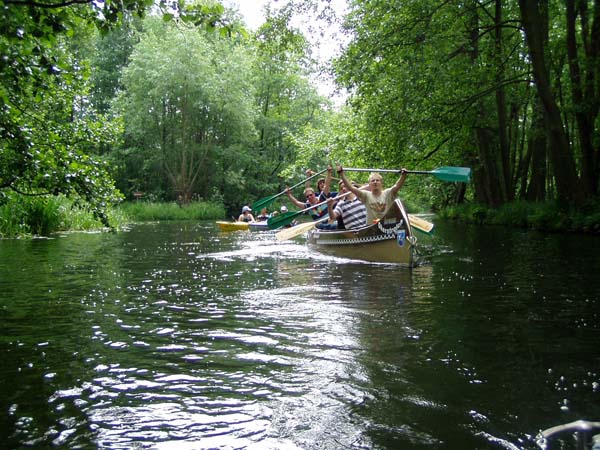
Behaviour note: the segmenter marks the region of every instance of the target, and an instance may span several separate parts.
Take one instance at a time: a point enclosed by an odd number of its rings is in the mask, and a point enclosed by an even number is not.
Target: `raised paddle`
[[[261,199],[252,204],[251,208],[255,211],[258,211],[264,207],[269,205],[278,197],[286,193],[287,189],[275,195]],[[296,184],[290,188],[291,190],[324,173],[327,169],[326,169],[314,174],[308,178]]]
[[[285,213],[279,214],[268,219],[267,223],[269,229],[273,230],[287,225],[291,223],[293,219],[306,212],[310,210],[323,205],[327,203],[329,199],[311,206],[302,210],[296,211],[290,211]],[[337,200],[350,194],[352,192],[347,192],[337,196],[333,200]]]
[[[407,170],[406,172],[410,174],[427,174],[432,175],[443,181],[454,182],[469,182],[471,177],[471,169],[467,167],[460,167],[445,166],[429,171],[425,171]],[[395,169],[379,169],[357,168],[343,168],[344,171],[367,172],[401,173],[401,170]]]

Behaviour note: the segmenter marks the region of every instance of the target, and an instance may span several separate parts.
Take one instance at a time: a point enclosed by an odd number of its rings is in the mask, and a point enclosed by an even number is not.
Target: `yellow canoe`
[[[246,222],[241,222],[237,221],[235,222],[217,221],[216,223],[220,230],[223,231],[227,231],[248,230],[250,225]]]

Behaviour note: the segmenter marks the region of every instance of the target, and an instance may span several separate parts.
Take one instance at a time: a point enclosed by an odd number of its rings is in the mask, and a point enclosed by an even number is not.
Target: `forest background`
[[[473,168],[473,183],[443,183],[433,177],[414,175],[401,193],[412,210],[438,211],[467,220],[554,229],[600,232],[600,120],[600,3],[596,1],[493,0],[489,1],[390,0],[386,1],[349,0],[347,15],[337,18],[327,0],[291,0],[266,13],[265,23],[254,32],[246,31],[240,15],[214,0],[197,0],[192,3],[145,0],[38,2],[34,0],[0,0],[0,236],[47,233],[57,229],[115,225],[127,219],[121,204],[154,204],[156,213],[177,216],[180,209],[195,218],[220,218],[237,214],[242,205],[275,193],[305,178],[305,168],[321,170],[329,164],[371,168],[429,170],[442,166],[465,166]],[[348,42],[341,54],[324,68],[313,56],[308,39],[293,25],[293,18],[308,13],[327,21],[340,21]],[[349,94],[345,106],[336,107],[311,84],[311,74],[327,70]]]

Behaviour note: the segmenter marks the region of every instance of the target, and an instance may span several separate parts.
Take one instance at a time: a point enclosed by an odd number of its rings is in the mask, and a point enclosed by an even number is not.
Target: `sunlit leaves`
[[[221,179],[212,176],[227,169],[227,165],[242,167],[239,163],[245,156],[241,154],[228,156],[235,147],[250,142],[255,138],[253,92],[250,75],[250,56],[244,48],[227,39],[221,39],[213,34],[207,34],[193,27],[150,19],[145,22],[145,31],[131,56],[131,62],[123,73],[124,90],[116,106],[126,121],[126,148],[135,148],[135,153],[154,163],[132,173],[138,181],[147,170],[155,172],[168,188],[168,195],[182,195],[188,197],[197,192],[204,194],[211,191],[211,186],[223,184]],[[155,189],[157,184],[154,178],[153,186],[145,185],[144,189]],[[226,158],[235,162],[224,165]]]

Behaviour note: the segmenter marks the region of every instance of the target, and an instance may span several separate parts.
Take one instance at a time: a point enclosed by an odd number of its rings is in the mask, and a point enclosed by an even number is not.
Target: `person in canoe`
[[[286,224],[288,225],[284,225],[285,228],[290,228],[298,224],[296,220],[291,221],[293,222]],[[283,205],[280,208],[280,213],[283,214],[287,213],[288,211],[288,210],[287,206]],[[279,212],[274,210],[273,215],[274,216],[278,214],[279,214]]]
[[[335,205],[335,200],[329,197],[327,205],[328,207],[329,220],[332,222],[337,220],[337,229],[350,229],[364,226],[366,222],[366,206],[358,199],[354,193],[350,192],[346,197],[341,199]],[[345,186],[343,181],[339,180],[339,194],[342,195],[349,192]],[[351,182],[352,186],[359,188],[357,183]]]
[[[252,209],[248,206],[246,205],[242,207],[242,212],[238,218],[238,222],[254,222],[255,220],[252,214],[251,213]]]
[[[319,178],[317,182],[317,189],[315,192],[317,199],[321,202],[326,200],[331,197],[336,197],[338,192],[331,192],[330,188],[331,184],[331,176],[333,168],[330,164],[327,169],[327,174],[325,178]],[[311,169],[307,169],[306,174],[310,177],[316,173]],[[311,188],[311,181],[307,181],[304,188]]]
[[[367,213],[366,216],[366,224],[371,224],[377,220],[382,218],[393,203],[407,176],[407,170],[402,167],[400,177],[392,187],[384,189],[382,176],[376,172],[370,173],[369,180],[368,190],[362,190],[352,185],[346,177],[342,166],[338,164],[337,171],[346,188],[356,195],[361,202],[365,205]]]
[[[268,220],[270,216],[268,213],[267,208],[265,207],[263,207],[260,212],[259,215],[256,216],[255,219],[257,222],[263,222]]]
[[[291,202],[299,208],[304,209],[311,208],[311,209],[305,212],[310,215],[314,221],[324,217],[327,213],[327,206],[324,202],[322,205],[313,208],[312,207],[320,203],[322,203],[312,188],[304,188],[304,195],[307,202],[302,202],[294,197],[289,187],[286,189],[286,193]]]

